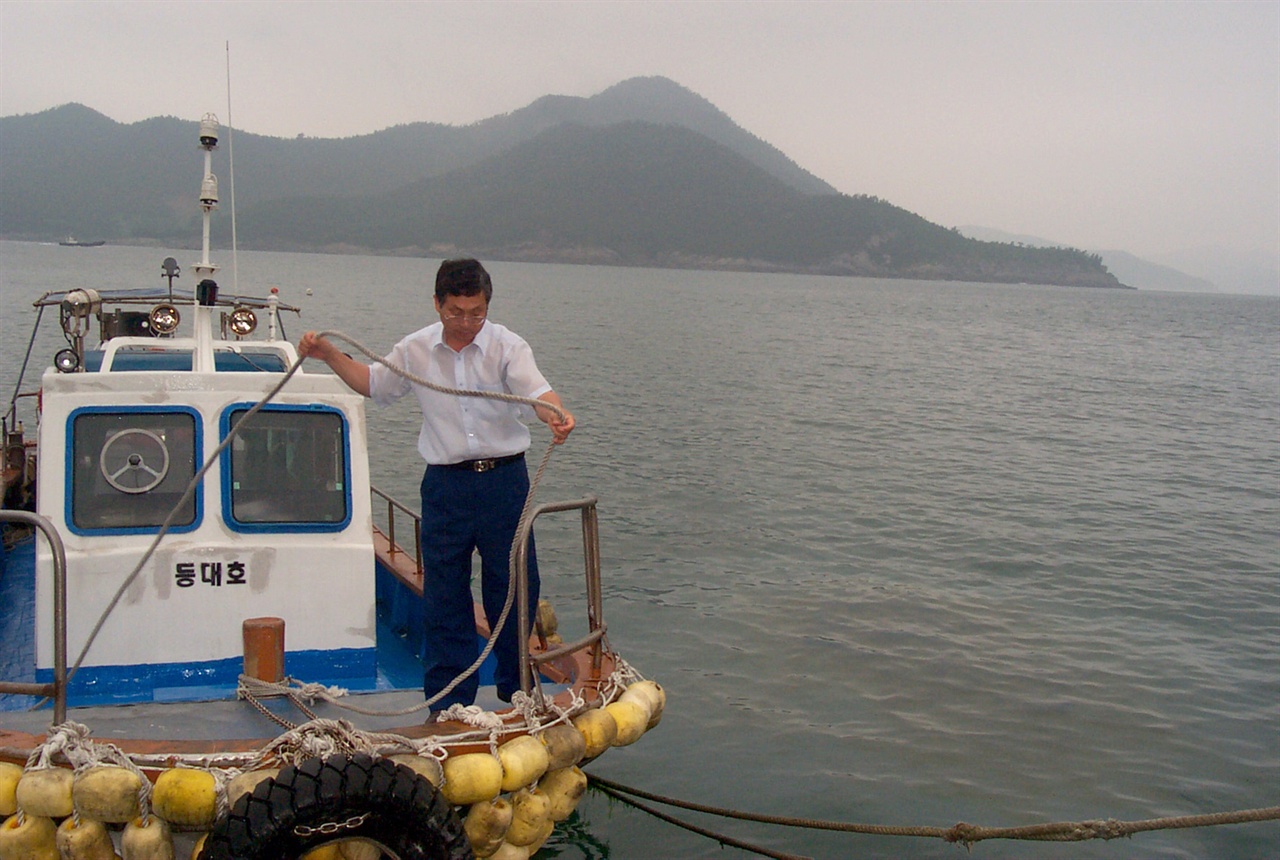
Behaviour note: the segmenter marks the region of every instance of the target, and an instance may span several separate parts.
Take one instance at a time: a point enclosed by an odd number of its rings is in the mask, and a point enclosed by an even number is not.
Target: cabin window
[[[268,406],[251,416],[223,453],[224,507],[227,524],[241,531],[338,531],[350,522],[350,475],[346,420],[339,411],[326,407]],[[248,404],[227,409],[223,417],[223,438],[250,411]]]
[[[69,426],[70,438],[68,447],[70,463],[67,522],[74,531],[155,532],[177,507],[170,529],[177,531],[191,530],[199,523],[199,492],[183,502],[182,498],[200,464],[196,459],[200,446],[200,424],[196,412],[189,410],[138,407],[130,410],[89,408],[73,412]]]

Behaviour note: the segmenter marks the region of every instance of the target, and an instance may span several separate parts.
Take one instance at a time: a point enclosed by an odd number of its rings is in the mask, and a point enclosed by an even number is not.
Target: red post
[[[244,655],[244,674],[267,682],[278,683],[284,679],[285,623],[283,619],[275,617],[248,618],[242,623]]]

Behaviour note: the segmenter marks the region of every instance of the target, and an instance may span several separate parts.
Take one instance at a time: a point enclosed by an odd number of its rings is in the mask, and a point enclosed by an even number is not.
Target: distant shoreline
[[[787,266],[767,261],[704,257],[693,255],[672,255],[648,261],[625,259],[609,249],[597,248],[556,249],[526,245],[515,248],[462,248],[446,245],[377,249],[349,243],[306,245],[295,243],[241,243],[238,250],[333,255],[441,259],[466,254],[492,261],[560,265],[584,265],[626,268],[806,275],[813,276],[888,280],[1021,285],[1057,286],[1071,288],[1137,290],[1134,286],[1117,283],[1051,283],[1019,278],[983,278],[933,267],[928,271],[895,272],[879,270],[855,270],[850,267],[828,266]],[[150,236],[113,241],[108,245],[199,251],[191,242],[170,242]],[[0,241],[50,245],[60,245],[59,241],[40,238],[0,235]],[[220,250],[229,255],[229,247]]]

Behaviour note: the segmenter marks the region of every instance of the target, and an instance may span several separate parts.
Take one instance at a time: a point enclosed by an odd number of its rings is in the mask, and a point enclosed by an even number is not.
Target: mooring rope
[[[714,840],[723,846],[735,847],[753,853],[781,860],[813,860],[805,855],[798,855],[776,851],[723,834],[676,818],[638,801],[612,786],[617,785],[587,773],[588,781],[600,790],[611,797],[666,822]]]
[[[1054,822],[1015,827],[987,827],[961,822],[951,827],[874,825],[752,813],[692,802],[649,792],[588,773],[588,781],[613,796],[629,795],[688,810],[731,818],[775,825],[883,836],[929,837],[969,846],[986,839],[1009,839],[1064,842],[1125,837],[1142,832],[1280,820],[1280,806],[1207,814],[1127,821],[1113,819],[1072,822]],[[630,804],[631,799],[619,797]]]

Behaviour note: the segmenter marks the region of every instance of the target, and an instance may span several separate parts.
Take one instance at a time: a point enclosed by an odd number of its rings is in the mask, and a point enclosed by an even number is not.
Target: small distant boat
[[[69,235],[66,239],[59,242],[59,245],[69,247],[97,247],[105,245],[105,240],[87,241],[78,240]]]

